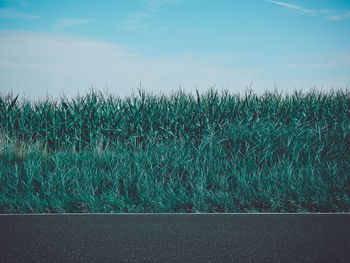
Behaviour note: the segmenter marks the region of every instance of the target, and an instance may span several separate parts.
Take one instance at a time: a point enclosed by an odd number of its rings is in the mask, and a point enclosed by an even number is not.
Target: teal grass
[[[246,212],[350,212],[350,91],[344,90],[323,92],[315,90],[304,93],[298,90],[287,96],[277,92],[267,92],[259,96],[248,90],[243,96],[213,89],[204,93],[188,94],[180,90],[170,95],[155,95],[139,90],[137,95],[122,98],[92,90],[86,94],[69,99],[62,97],[56,100],[50,98],[34,101],[26,99],[22,100],[10,93],[0,95],[0,213],[86,213],[153,212],[157,213]]]

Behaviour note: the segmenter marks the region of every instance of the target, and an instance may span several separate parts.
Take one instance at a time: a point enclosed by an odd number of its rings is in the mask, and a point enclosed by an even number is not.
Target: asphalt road
[[[94,215],[0,215],[0,262],[153,262],[294,262],[350,262],[350,214],[308,214],[164,214],[96,214]]]

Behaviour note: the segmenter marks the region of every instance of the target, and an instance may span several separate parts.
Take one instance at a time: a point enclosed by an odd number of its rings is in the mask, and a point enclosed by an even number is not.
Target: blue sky
[[[276,88],[288,92],[295,88],[306,90],[314,86],[320,89],[346,88],[350,83],[350,1],[331,0],[308,1],[302,0],[275,1],[271,0],[160,0],[100,1],[0,0],[0,92],[13,91],[31,97],[42,97],[48,94],[54,96],[63,93],[69,96],[84,92],[92,87],[101,90],[106,89],[121,96],[128,95],[139,86],[150,91],[167,93],[181,88],[190,92],[196,89],[204,91],[213,86],[243,93],[249,85],[257,93]]]

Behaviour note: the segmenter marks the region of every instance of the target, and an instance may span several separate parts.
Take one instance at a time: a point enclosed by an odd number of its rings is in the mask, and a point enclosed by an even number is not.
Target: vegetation
[[[244,96],[211,90],[203,94],[190,95],[180,90],[170,96],[155,95],[139,90],[138,94],[123,99],[115,96],[94,91],[69,99],[62,97],[57,100],[47,99],[39,101],[22,100],[11,94],[0,94],[0,213],[95,212],[350,212],[350,90],[323,92],[314,90],[307,93],[296,91],[291,95],[283,95],[276,92],[267,92],[259,97],[248,90]]]

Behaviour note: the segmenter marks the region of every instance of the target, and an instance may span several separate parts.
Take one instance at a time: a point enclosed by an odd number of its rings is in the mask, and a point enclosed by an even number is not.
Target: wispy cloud
[[[143,1],[152,12],[157,11],[163,6],[167,4],[179,4],[179,3],[187,1],[188,0],[143,0]]]
[[[325,17],[329,20],[345,20],[350,18],[350,11],[349,12],[339,15],[329,16]]]
[[[17,11],[17,9],[15,8],[0,8],[0,19],[24,19],[31,20],[38,19],[41,17],[34,15]]]
[[[320,10],[308,9],[301,6],[290,4],[285,2],[270,0],[264,0],[265,2],[273,4],[292,9],[299,11],[306,14],[317,16],[322,15],[326,15],[325,19],[330,20],[342,20],[349,19],[350,17],[350,11],[346,12],[347,11],[338,10],[334,10],[324,9]]]
[[[266,2],[281,6],[294,9],[300,11],[304,13],[309,13],[309,14],[317,12],[314,10],[312,10],[304,8],[300,6],[295,5],[284,2],[269,0],[265,0],[265,2]]]
[[[133,14],[129,14],[127,19],[118,26],[119,29],[126,31],[134,31],[148,27],[145,21],[145,20],[149,18],[151,16],[147,13],[131,13]]]
[[[54,25],[54,29],[59,30],[61,30],[67,27],[80,25],[90,23],[95,21],[95,19],[80,19],[72,18],[64,17],[66,18],[61,18],[56,21]]]

